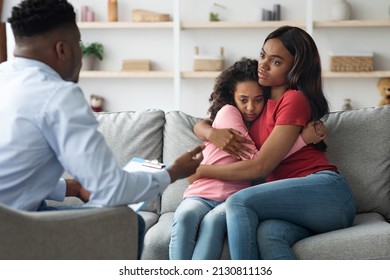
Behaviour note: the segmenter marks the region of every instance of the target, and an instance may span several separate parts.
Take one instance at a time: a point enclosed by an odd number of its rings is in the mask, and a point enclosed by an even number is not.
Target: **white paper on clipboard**
[[[149,172],[156,172],[161,170],[166,167],[165,166],[164,164],[159,162],[156,160],[148,160],[141,158],[137,157],[133,157],[123,168],[123,170],[130,172],[142,171]],[[138,203],[130,204],[127,206],[129,207],[135,211],[140,211],[144,207],[147,202],[148,201],[143,201]]]

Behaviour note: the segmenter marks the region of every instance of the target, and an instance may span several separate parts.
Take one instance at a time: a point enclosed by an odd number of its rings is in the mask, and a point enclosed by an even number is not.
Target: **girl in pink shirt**
[[[251,180],[229,181],[214,179],[202,178],[192,183],[185,191],[182,202],[176,210],[174,218],[170,246],[170,259],[216,259],[220,257],[223,241],[226,231],[226,226],[224,202],[229,196],[238,191],[251,185]],[[254,158],[257,154],[258,150],[248,134],[249,125],[263,112],[267,94],[258,83],[257,70],[258,64],[256,60],[247,59],[239,61],[221,73],[216,81],[213,92],[210,97],[211,107],[209,108],[210,118],[213,122],[212,127],[217,128],[234,129],[246,138],[246,152],[240,157],[235,157],[220,149],[210,142],[205,142],[206,147],[203,152],[204,158],[201,164],[212,165],[221,165],[247,159]],[[286,157],[307,145],[301,136],[297,140]],[[307,143],[313,142],[317,137],[314,129],[306,129],[305,136]]]

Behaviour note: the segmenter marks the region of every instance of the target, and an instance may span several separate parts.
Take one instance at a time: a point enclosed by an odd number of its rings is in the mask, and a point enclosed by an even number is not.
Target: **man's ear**
[[[57,58],[61,60],[65,60],[66,58],[66,44],[62,41],[57,41],[55,44],[55,51]]]

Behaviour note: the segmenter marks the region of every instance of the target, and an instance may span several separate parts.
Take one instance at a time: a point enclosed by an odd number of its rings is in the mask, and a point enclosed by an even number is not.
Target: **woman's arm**
[[[274,129],[261,148],[256,158],[249,160],[223,165],[202,165],[198,167],[196,174],[198,178],[205,177],[213,179],[228,180],[228,181],[235,180],[253,180],[266,178],[278,165],[285,157],[295,142],[302,128],[301,126],[287,125],[277,125]]]
[[[238,131],[234,129],[230,128],[217,129],[213,128],[211,120],[202,120],[195,124],[194,129],[194,133],[200,140],[204,141],[208,141],[212,143],[220,149],[238,158],[249,158],[247,153],[251,154],[251,149],[244,144],[249,144],[253,145],[255,144]]]

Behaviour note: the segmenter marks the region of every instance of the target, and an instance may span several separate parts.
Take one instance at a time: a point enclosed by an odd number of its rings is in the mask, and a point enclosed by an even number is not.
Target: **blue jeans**
[[[300,178],[295,178],[269,182],[242,190],[231,196],[226,202],[226,211],[229,246],[232,259],[295,259],[291,246],[296,242],[306,237],[316,234],[344,228],[352,225],[355,215],[355,203],[351,190],[343,177],[338,173],[331,171],[322,171]]]
[[[223,242],[226,232],[226,227],[225,204],[223,203],[198,197],[190,197],[183,200],[175,212],[172,229],[171,239],[169,247],[169,255],[171,260],[183,260],[187,259],[206,260],[204,259],[212,260],[219,259],[222,251]]]
[[[142,217],[138,214],[137,213],[138,223],[138,237],[139,235],[138,242],[138,247],[137,258],[140,260],[143,247],[143,244],[145,232],[145,223]],[[43,201],[38,211],[48,211],[69,210],[92,209],[90,208],[79,206],[48,206],[46,202],[44,201]]]

